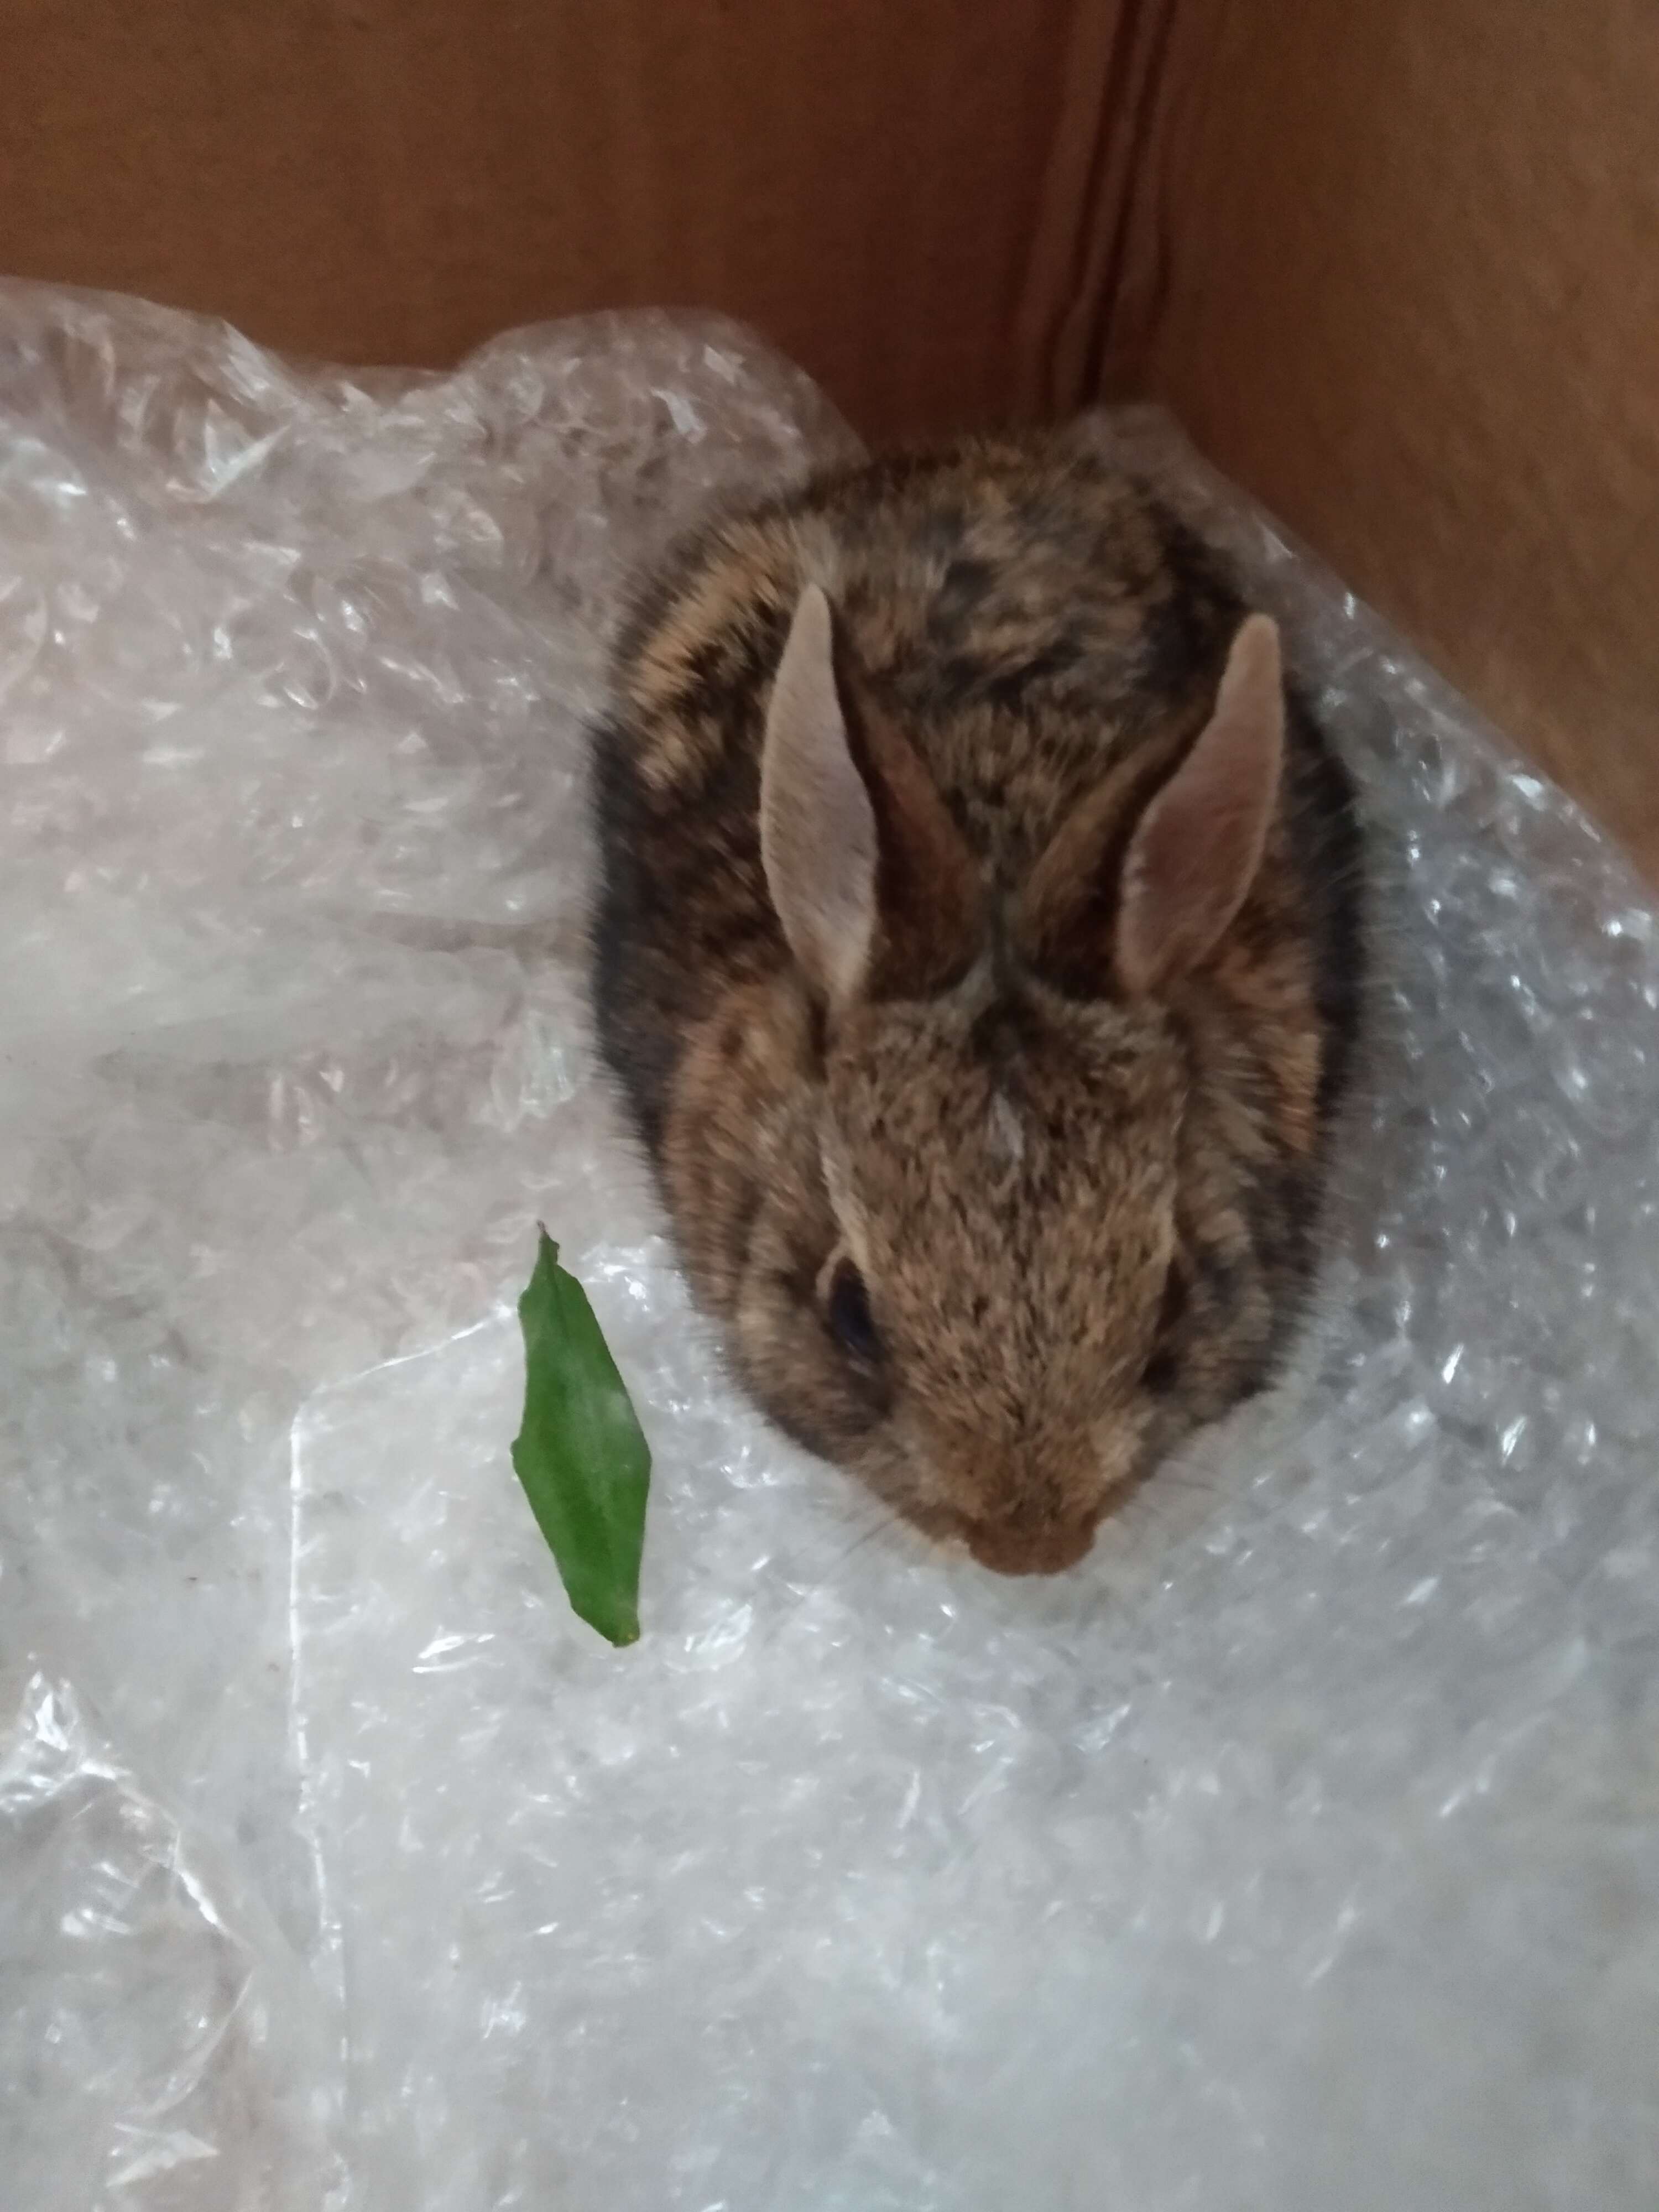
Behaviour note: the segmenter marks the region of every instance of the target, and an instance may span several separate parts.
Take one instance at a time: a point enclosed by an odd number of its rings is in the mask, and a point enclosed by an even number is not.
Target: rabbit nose
[[[938,1455],[949,1521],[977,1561],[993,1571],[1008,1575],[1054,1574],[1073,1566],[1087,1553],[1105,1502],[1094,1480],[1096,1457],[1088,1443],[1069,1436],[1009,1439],[963,1437],[958,1431]]]
[[[1086,1555],[1093,1542],[1097,1522],[1090,1518],[1035,1522],[1021,1519],[964,1520],[963,1531],[970,1553],[981,1565],[1005,1575],[1057,1574],[1074,1565]]]

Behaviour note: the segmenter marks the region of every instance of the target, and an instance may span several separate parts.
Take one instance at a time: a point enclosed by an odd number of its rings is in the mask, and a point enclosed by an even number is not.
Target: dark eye
[[[1188,1298],[1186,1282],[1177,1263],[1172,1263],[1168,1273],[1161,1304],[1153,1349],[1142,1376],[1143,1387],[1157,1395],[1170,1389],[1176,1378],[1176,1364],[1171,1339],[1187,1309]]]
[[[870,1362],[878,1359],[881,1351],[880,1339],[872,1316],[866,1284],[859,1270],[850,1260],[843,1259],[836,1269],[830,1285],[825,1308],[826,1324],[839,1346],[851,1357]]]

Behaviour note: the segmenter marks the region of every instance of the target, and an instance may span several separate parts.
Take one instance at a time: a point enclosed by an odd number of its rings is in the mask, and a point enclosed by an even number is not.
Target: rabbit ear
[[[872,995],[922,995],[944,988],[967,969],[977,941],[978,871],[927,772],[902,735],[870,701],[844,696],[836,677],[831,611],[823,590],[809,585],[802,593],[777,672],[767,720],[761,775],[761,845],[768,889],[791,950],[811,982],[831,1005],[842,1004],[861,989]]]
[[[820,586],[809,584],[801,595],[774,683],[762,756],[760,829],[763,866],[769,893],[789,947],[812,985],[832,1003],[850,997],[867,964],[874,925],[878,848],[875,817],[866,787],[852,755],[834,670],[831,618],[828,599]]]
[[[1283,759],[1285,711],[1279,633],[1271,618],[1254,614],[1243,622],[1232,643],[1211,719],[1181,763],[1136,816],[1133,809],[1138,762],[1126,762],[1058,833],[1036,867],[1022,902],[1018,933],[1028,957],[1073,987],[1100,991],[1112,975],[1121,990],[1142,996],[1195,968],[1214,947],[1237,914],[1260,866],[1278,797]]]
[[[1182,764],[1148,806],[1133,836],[1122,870],[1115,949],[1118,981],[1132,994],[1141,994],[1193,968],[1210,952],[1238,913],[1260,866],[1279,793],[1283,757],[1285,714],[1279,632],[1270,617],[1253,614],[1242,624],[1231,649],[1212,718]]]

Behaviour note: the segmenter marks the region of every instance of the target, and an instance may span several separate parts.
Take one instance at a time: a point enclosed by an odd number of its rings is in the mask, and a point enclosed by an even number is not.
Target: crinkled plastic
[[[122,301],[0,287],[0,1358],[6,1466],[0,1490],[0,2172],[27,2212],[333,2207],[333,2212],[1099,2212],[1650,2210],[1659,2200],[1659,950],[1651,907],[1608,848],[1330,580],[1145,412],[1091,426],[1232,549],[1292,647],[1363,786],[1378,861],[1374,1040],[1345,1142],[1322,1315],[1297,1387],[1171,1470],[1070,1577],[1011,1584],[933,1552],[770,1432],[723,1382],[592,1057],[581,984],[583,732],[626,576],[718,489],[783,483],[853,445],[817,393],[748,335],[706,318],[601,317],[510,335],[443,378],[299,372],[216,326]],[[638,1647],[617,1654],[573,1620],[509,1467],[523,1370],[514,1318],[539,1215],[590,1288],[656,1453]]]

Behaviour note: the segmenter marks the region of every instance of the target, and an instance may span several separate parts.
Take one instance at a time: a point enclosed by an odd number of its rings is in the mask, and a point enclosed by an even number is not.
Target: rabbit
[[[1283,671],[1274,622],[1247,608],[1219,561],[1145,489],[1061,434],[989,438],[835,470],[799,492],[711,521],[642,592],[615,650],[609,713],[595,734],[593,792],[600,868],[591,939],[598,1042],[654,1170],[695,1297],[720,1325],[739,1380],[786,1433],[860,1479],[902,1517],[1006,1575],[1060,1571],[1087,1553],[1099,1524],[1188,1437],[1272,1381],[1308,1303],[1334,1116],[1352,1058],[1364,975],[1363,849],[1352,783]]]

